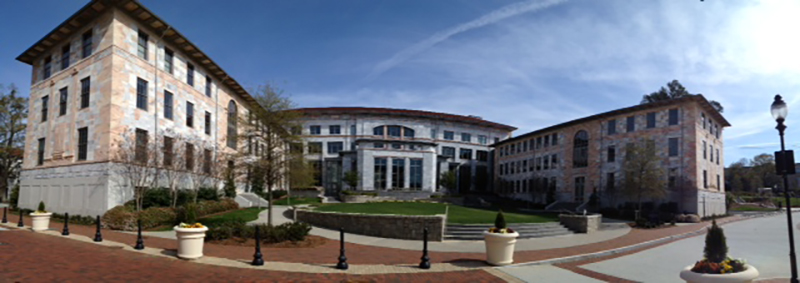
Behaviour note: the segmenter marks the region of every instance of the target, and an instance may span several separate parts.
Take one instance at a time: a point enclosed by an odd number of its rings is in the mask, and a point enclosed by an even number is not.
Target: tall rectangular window
[[[170,92],[165,90],[164,93],[164,118],[168,119],[173,120],[173,110],[174,106],[173,101],[173,94]]]
[[[647,113],[647,123],[646,127],[649,128],[655,128],[656,124],[656,112],[649,112],[651,113]]]
[[[68,44],[62,47],[61,64],[61,70],[64,70],[68,68],[70,64],[70,45],[68,42]]]
[[[138,49],[137,47],[138,55],[139,57],[145,60],[148,60],[148,35],[141,30],[139,30],[138,33]]]
[[[210,76],[206,76],[205,79],[206,84],[205,87],[205,92],[207,97],[211,97],[212,89],[212,81]]]
[[[212,151],[209,149],[204,149],[204,155],[203,172],[207,174],[210,174],[211,172],[212,160]]]
[[[719,165],[720,163],[719,159],[720,157],[719,148],[717,148],[716,151],[716,164]]]
[[[148,133],[146,130],[140,129],[136,129],[135,134],[135,152],[134,158],[137,163],[143,164],[147,162],[147,155]]]
[[[90,77],[86,77],[80,81],[81,83],[81,106],[80,104],[81,109],[86,108],[88,108],[90,103],[90,95],[91,83]]]
[[[46,79],[50,78],[52,71],[52,59],[50,55],[47,55],[47,56],[44,61],[43,71],[43,75],[44,79]]]
[[[607,124],[607,135],[612,135],[616,133],[616,120],[609,120]]]
[[[607,150],[607,162],[615,162],[616,149],[614,146],[610,146]]]
[[[550,135],[546,135],[545,137],[544,135],[544,147],[548,147],[550,144]]]
[[[442,155],[451,158],[455,158],[455,148],[451,147],[442,147]]]
[[[410,171],[410,182],[409,187],[413,189],[422,189],[422,167],[423,159],[411,159],[409,167]]]
[[[194,113],[194,104],[189,102],[187,102],[186,117],[186,125],[189,127],[193,127]]]
[[[82,58],[86,58],[92,54],[92,40],[93,34],[91,28],[90,30],[83,34],[82,37]]]
[[[357,129],[356,125],[351,125],[350,128],[350,135],[351,135],[355,136],[357,133]]]
[[[627,117],[627,119],[626,128],[627,132],[631,132],[635,131],[635,116],[629,116],[631,117]]]
[[[164,50],[165,55],[164,60],[164,68],[167,73],[172,74],[173,74],[173,70],[174,52],[171,50],[165,47]]]
[[[337,154],[341,151],[343,150],[343,142],[328,142],[327,145],[327,153],[330,154]]]
[[[341,129],[340,125],[330,125],[329,128],[329,134],[332,135],[337,135],[341,134]]]
[[[392,188],[404,188],[404,179],[405,159],[400,159],[396,158],[392,160]]]
[[[709,151],[710,157],[709,159],[712,163],[714,159],[714,149],[712,144],[709,144]]]
[[[88,146],[88,127],[84,127],[79,129],[78,130],[78,153],[77,160],[79,161],[83,161],[87,160]]]
[[[613,192],[615,189],[616,180],[615,177],[615,173],[611,172],[609,173],[607,173],[606,182],[606,192]]]
[[[137,108],[147,111],[148,109],[147,104],[148,106],[148,94],[147,96],[148,89],[148,82],[140,78],[137,78],[137,95],[136,102]]]
[[[675,189],[677,185],[677,168],[671,168],[669,169],[668,178],[668,188],[671,189]]]
[[[704,141],[702,142],[703,158],[706,159],[707,159],[707,152],[706,141]]]
[[[435,129],[431,129],[430,131],[430,135],[431,139],[436,139],[437,137],[437,130]]]
[[[480,135],[479,134],[478,139],[479,144],[484,145],[488,144],[488,137],[484,135]]]
[[[67,113],[68,93],[68,89],[69,88],[65,87],[61,89],[60,88],[59,103],[59,116],[63,116]]]
[[[310,131],[310,135],[320,135],[321,133],[321,127],[318,125],[313,125],[309,127]]]
[[[467,133],[461,133],[461,141],[464,142],[471,142],[471,134]]]
[[[585,177],[576,177],[574,182],[575,186],[575,192],[574,190],[575,198],[575,202],[579,203],[583,203],[585,194]]]
[[[191,85],[189,86],[194,86],[194,67],[192,64],[188,64],[187,62],[187,84]]]
[[[721,192],[721,184],[720,175],[718,174],[717,173],[716,178],[717,190],[720,190]]]
[[[447,140],[454,140],[454,132],[450,131],[444,131],[444,139]]]
[[[194,170],[194,145],[190,143],[186,143],[185,146],[185,153],[184,151],[185,159],[184,164],[187,171],[191,171],[190,172]]]
[[[703,182],[704,188],[708,188],[707,175],[707,170],[703,170]]]
[[[704,113],[701,113],[701,118],[702,128],[705,129],[706,129],[706,117]]]
[[[541,157],[537,157],[535,160],[535,170],[538,171],[542,170],[542,159]]]
[[[472,149],[468,149],[462,148],[460,150],[459,158],[465,160],[471,160],[472,158]]]
[[[205,134],[207,135],[211,135],[211,113],[207,111],[205,113],[205,121],[204,126]]]
[[[677,125],[679,120],[679,115],[678,109],[670,109],[669,112],[669,125]]]
[[[41,122],[43,122],[47,121],[48,117],[49,97],[50,96],[46,95],[42,97],[41,101],[42,105],[41,112]]]
[[[374,189],[385,189],[386,187],[387,158],[374,158]]]
[[[536,140],[536,149],[540,149],[542,146],[543,138],[541,137],[537,137]]]
[[[552,154],[554,155],[551,155],[551,168],[553,169],[557,169],[558,161],[557,155],[556,154]]]
[[[308,150],[309,154],[318,154],[322,153],[322,142],[309,142],[308,145]]]
[[[163,152],[163,162],[165,167],[169,168],[173,163],[173,159],[174,155],[173,150],[173,143],[174,141],[172,137],[166,137],[165,135],[164,139]]]
[[[39,139],[38,140],[38,144],[37,161],[37,165],[39,166],[43,165],[45,150],[45,138],[41,138]]]
[[[678,138],[670,138],[668,139],[669,155],[670,157],[677,156],[678,156],[679,152],[679,142]]]
[[[552,140],[552,145],[558,145],[558,136],[555,132],[552,136],[551,142]]]
[[[478,150],[476,152],[476,158],[478,161],[482,161],[484,162],[488,161],[489,157],[488,151]]]

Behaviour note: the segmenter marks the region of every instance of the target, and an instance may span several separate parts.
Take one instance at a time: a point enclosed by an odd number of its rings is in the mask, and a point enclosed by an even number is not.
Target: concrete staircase
[[[238,203],[240,208],[255,207],[269,207],[269,202],[254,193],[238,193],[234,200]]]
[[[549,222],[547,223],[526,223],[510,224],[507,226],[520,234],[519,239],[534,238],[556,236],[573,234],[574,233],[557,222]],[[494,226],[491,224],[447,224],[445,232],[444,240],[484,240],[483,232]]]

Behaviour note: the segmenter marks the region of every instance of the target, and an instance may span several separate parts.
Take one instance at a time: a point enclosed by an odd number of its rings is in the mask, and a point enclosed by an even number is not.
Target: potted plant
[[[45,204],[41,200],[36,211],[29,214],[32,220],[32,231],[43,231],[49,229],[49,224],[52,213],[45,210]]]
[[[178,242],[178,247],[177,256],[182,259],[196,259],[203,256],[203,248],[205,235],[208,228],[200,223],[189,224],[181,223],[173,228],[176,233],[176,237]]]
[[[758,277],[759,273],[756,268],[748,264],[743,259],[733,259],[727,256],[728,249],[723,231],[713,219],[712,225],[708,230],[705,241],[704,256],[705,258],[693,265],[689,265],[681,271],[680,277],[687,282],[713,282],[718,283],[731,282],[751,282]]]
[[[506,223],[502,211],[499,211],[495,220],[495,227],[484,232],[484,237],[486,249],[487,263],[498,266],[503,265],[507,265],[513,263],[513,257],[516,240],[519,234],[511,229],[506,227]]]

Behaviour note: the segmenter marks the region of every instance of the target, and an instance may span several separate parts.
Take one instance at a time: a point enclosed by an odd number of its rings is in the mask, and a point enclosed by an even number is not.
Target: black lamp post
[[[781,144],[781,151],[776,153],[776,167],[779,174],[783,176],[785,201],[786,199],[787,216],[788,232],[790,248],[790,259],[792,276],[791,283],[798,283],[798,275],[796,265],[795,249],[794,244],[792,215],[791,206],[791,202],[789,194],[788,175],[794,173],[793,151],[785,151],[784,132],[786,128],[784,121],[788,114],[788,108],[786,104],[782,99],[780,95],[776,95],[775,100],[771,106],[771,113],[777,124],[776,128],[779,132]]]

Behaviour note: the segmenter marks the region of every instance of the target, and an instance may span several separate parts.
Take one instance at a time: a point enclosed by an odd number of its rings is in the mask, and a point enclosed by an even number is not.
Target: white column
[[[403,184],[403,188],[407,188],[406,189],[410,187],[410,159],[408,158],[404,158],[404,174],[403,178],[404,180]]]

